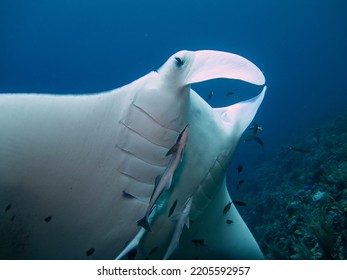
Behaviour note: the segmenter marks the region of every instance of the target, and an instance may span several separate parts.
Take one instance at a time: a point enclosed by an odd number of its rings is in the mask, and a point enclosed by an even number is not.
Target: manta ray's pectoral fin
[[[227,213],[223,214],[223,209],[231,200],[224,182],[217,194],[204,213],[190,225],[189,230],[182,232],[180,243],[180,248],[185,248],[174,253],[173,258],[182,259],[264,259],[263,255],[258,245],[253,236],[233,204]],[[204,246],[197,246],[193,241],[199,240]]]
[[[167,250],[163,258],[164,259],[168,259],[177,248],[183,231],[184,225],[186,225],[188,229],[189,227],[189,216],[191,208],[192,202],[192,197],[189,197],[186,201],[180,213],[172,217],[171,220],[176,220],[176,225]]]
[[[214,165],[209,169],[210,177],[206,176],[206,180],[202,181],[199,189],[195,194],[192,215],[194,222],[187,231],[183,231],[180,242],[180,250],[172,256],[173,258],[186,259],[262,259],[263,255],[257,243],[236,209],[228,193],[225,181],[225,174],[231,155],[238,143],[241,136],[244,131],[252,121],[265,95],[266,87],[265,85],[262,91],[257,97],[226,107],[213,109],[217,118],[216,122],[221,125],[221,129],[219,137],[224,143],[226,148],[218,155]]]

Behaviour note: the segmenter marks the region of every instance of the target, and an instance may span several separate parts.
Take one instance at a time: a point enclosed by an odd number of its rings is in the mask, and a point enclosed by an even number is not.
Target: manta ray
[[[232,202],[226,187],[226,174],[231,157],[244,131],[252,121],[264,97],[266,89],[264,75],[252,62],[238,55],[220,51],[205,50],[201,51],[181,51],[174,54],[159,68],[123,87],[101,93],[81,95],[27,94],[0,94],[0,259],[262,259],[263,255],[257,243]],[[252,99],[222,108],[212,108],[191,88],[192,84],[218,78],[235,79],[263,87],[260,94]],[[147,210],[148,229],[142,227],[140,222]],[[159,194],[152,207],[148,207],[155,191]],[[184,142],[180,138],[184,133]]]

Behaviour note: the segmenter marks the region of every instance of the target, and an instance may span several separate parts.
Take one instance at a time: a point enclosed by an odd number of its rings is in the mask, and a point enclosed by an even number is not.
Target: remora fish
[[[188,139],[188,123],[182,131],[179,136],[177,140],[175,145],[167,152],[166,156],[171,155],[172,153],[171,159],[168,165],[163,174],[156,178],[155,186],[147,209],[145,214],[143,218],[137,221],[137,224],[149,231],[151,231],[151,229],[148,221],[148,217],[162,192],[169,189],[171,185],[173,175],[177,167],[181,160],[183,155],[183,151]]]
[[[147,233],[146,229],[142,228],[140,228],[140,229],[133,239],[130,241],[118,255],[115,259],[116,260],[124,259],[127,254],[129,257],[130,252],[131,252],[138,249],[140,241],[142,240],[143,236]],[[155,205],[154,208],[151,214],[150,214],[148,218],[149,222],[151,222],[153,218],[158,210],[158,209]]]
[[[192,203],[192,197],[189,197],[185,203],[181,212],[179,215],[177,223],[168,248],[163,258],[164,260],[169,258],[174,251],[177,247],[178,246],[180,237],[183,230],[184,225],[186,225],[188,229],[189,227],[189,215]]]
[[[118,260],[122,259],[132,251],[137,249],[141,240],[143,236],[146,232],[147,231],[143,228],[141,228],[134,238],[128,243],[128,244],[115,259]]]

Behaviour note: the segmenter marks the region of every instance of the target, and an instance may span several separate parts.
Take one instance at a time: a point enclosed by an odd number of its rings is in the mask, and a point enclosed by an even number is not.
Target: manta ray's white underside
[[[0,94],[0,259],[112,259],[117,258],[159,259],[165,256],[183,259],[261,259],[263,256],[256,242],[234,206],[225,213],[225,207],[231,200],[226,188],[225,175],[231,156],[243,132],[252,120],[263,99],[266,88],[255,98],[224,108],[213,109],[190,88],[190,84],[216,78],[237,79],[262,86],[266,81],[260,70],[248,60],[233,54],[214,51],[181,51],[172,56],[161,68],[121,88],[93,95],[63,96],[40,94]],[[169,163],[168,150],[176,143],[178,135],[188,123],[189,133],[182,160],[175,171],[170,189],[162,193],[150,217],[152,231],[148,232],[137,225],[137,221],[143,217],[153,191],[156,177],[162,173]],[[186,216],[189,220],[189,229],[182,225]],[[188,199],[192,199],[188,209],[184,207]]]

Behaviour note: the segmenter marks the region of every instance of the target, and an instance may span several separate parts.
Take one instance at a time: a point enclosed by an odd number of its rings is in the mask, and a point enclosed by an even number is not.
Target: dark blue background
[[[228,0],[200,1],[178,0],[173,1],[153,0],[142,1],[118,0],[49,0],[0,0],[0,92],[91,93],[116,88],[131,82],[163,64],[170,55],[180,50],[214,49],[237,53],[251,60],[264,72],[267,80],[268,92],[256,119],[265,128],[261,135],[267,146],[262,149],[256,142],[242,144],[235,161],[262,157],[262,153],[266,153],[266,148],[283,145],[307,129],[346,111],[347,105],[346,65],[347,35],[347,1],[341,0],[262,0]],[[256,94],[253,88],[234,83],[222,90],[215,84],[204,83],[198,87],[200,93],[205,99],[211,89],[217,93],[210,103],[224,106],[249,97],[244,91],[250,90],[252,95]],[[225,92],[235,84],[236,96],[225,98]]]

